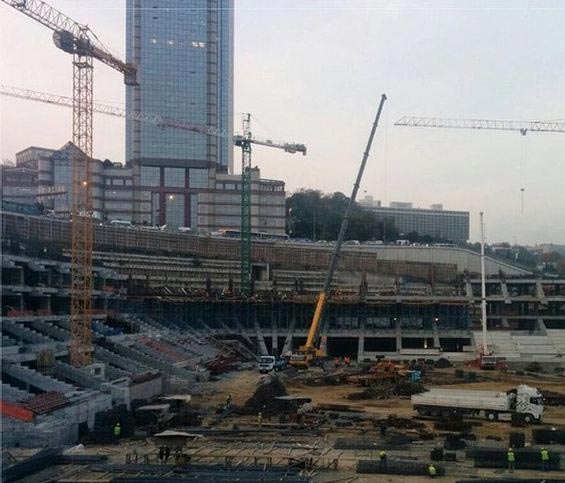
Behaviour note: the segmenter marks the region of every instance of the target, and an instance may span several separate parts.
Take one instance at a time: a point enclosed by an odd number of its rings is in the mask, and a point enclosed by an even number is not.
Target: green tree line
[[[301,238],[315,240],[325,240],[329,241],[336,240],[349,198],[339,191],[331,194],[325,194],[318,190],[302,189],[289,196],[286,201],[286,205],[288,217],[288,233],[293,238]],[[382,240],[386,237],[387,241],[396,240],[399,236],[392,220],[379,220],[376,214],[363,208],[355,202],[352,212],[345,240],[367,241],[372,240]]]

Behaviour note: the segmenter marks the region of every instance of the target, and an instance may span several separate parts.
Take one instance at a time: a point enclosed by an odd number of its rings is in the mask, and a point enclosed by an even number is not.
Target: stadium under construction
[[[196,382],[230,363],[230,357],[251,360],[260,354],[286,354],[304,342],[330,254],[329,245],[257,241],[252,249],[254,294],[245,298],[239,295],[239,242],[226,238],[100,225],[94,229],[93,362],[89,367],[73,368],[68,359],[70,291],[70,224],[67,220],[2,212],[3,261],[2,268],[2,375],[3,411],[17,411],[19,418],[3,418],[5,424],[18,430],[2,433],[14,443],[36,445],[49,440],[73,442],[81,428],[93,426],[95,415],[116,405],[167,393],[197,391]],[[327,313],[328,355],[365,360],[383,356],[399,359],[446,357],[455,361],[475,358],[480,339],[480,305],[479,255],[471,251],[449,247],[346,246],[341,257]],[[487,281],[489,344],[494,353],[518,364],[544,360],[548,366],[559,366],[565,353],[565,280],[536,278],[523,269],[488,258]]]

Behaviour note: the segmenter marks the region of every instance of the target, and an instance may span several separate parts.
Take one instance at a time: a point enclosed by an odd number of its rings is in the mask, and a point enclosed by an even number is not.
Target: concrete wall
[[[456,264],[458,273],[466,270],[472,273],[480,273],[480,254],[470,250],[452,247],[399,246],[361,246],[356,248],[345,247],[343,252],[364,252],[375,253],[377,259],[395,261],[404,261],[429,263]],[[507,275],[519,276],[532,274],[531,272],[502,261],[487,257],[485,267],[487,275],[498,275],[500,269]]]

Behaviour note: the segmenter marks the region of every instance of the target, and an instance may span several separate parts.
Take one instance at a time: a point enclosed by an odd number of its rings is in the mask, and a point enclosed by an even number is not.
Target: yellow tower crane
[[[136,67],[122,61],[109,52],[87,25],[80,24],[41,0],[1,0],[6,4],[26,15],[53,31],[53,41],[58,48],[73,56],[73,89],[72,104],[73,112],[72,141],[79,150],[74,150],[72,161],[72,175],[73,183],[72,196],[71,303],[70,317],[71,341],[69,353],[71,363],[76,366],[84,366],[90,364],[91,356],[92,282],[92,246],[93,242],[92,219],[93,211],[91,189],[91,169],[93,130],[93,58],[124,74],[125,85],[136,85]]]

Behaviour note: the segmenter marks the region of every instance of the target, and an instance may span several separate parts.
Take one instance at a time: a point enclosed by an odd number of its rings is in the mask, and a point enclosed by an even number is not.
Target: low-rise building
[[[455,242],[466,242],[469,238],[469,212],[465,211],[444,210],[442,204],[434,204],[429,208],[414,208],[410,202],[391,202],[388,207],[381,206],[381,202],[370,197],[360,200],[360,205],[374,212],[379,220],[393,222],[396,228],[400,233],[405,235],[415,231],[421,236],[428,236],[438,239],[449,240]]]
[[[222,230],[239,230],[241,222],[241,176],[218,171],[213,168],[198,168],[155,166],[142,166],[140,176],[140,186],[135,185],[131,167],[118,163],[93,159],[90,163],[92,204],[94,217],[108,221],[121,220],[152,226],[187,227],[195,231],[210,232]],[[15,158],[21,162],[15,166],[2,168],[3,199],[20,203],[40,202],[48,209],[60,214],[69,214],[72,206],[72,161],[74,155],[82,155],[70,141],[59,150],[54,150],[32,147],[18,153]],[[286,220],[285,211],[285,186],[283,181],[261,179],[259,168],[252,168],[251,202],[252,231],[281,235],[285,233]]]

